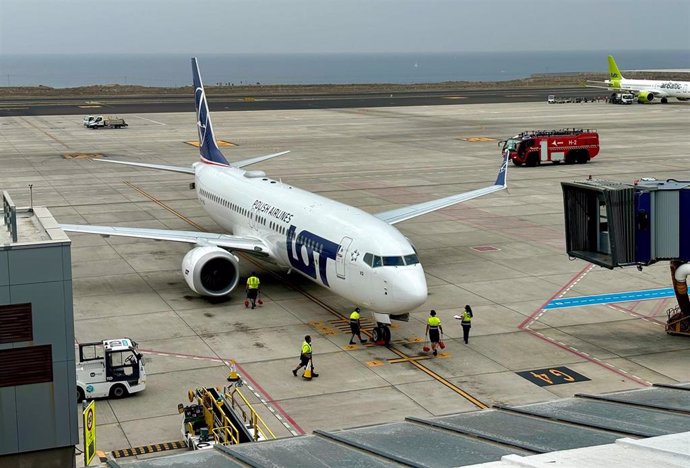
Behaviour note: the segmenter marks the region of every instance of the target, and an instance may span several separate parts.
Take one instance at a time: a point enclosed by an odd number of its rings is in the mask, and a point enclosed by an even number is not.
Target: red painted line
[[[243,376],[249,380],[267,399],[281,414],[285,419],[289,421],[292,426],[301,434],[299,435],[304,435],[305,431],[300,427],[292,417],[287,414],[287,413],[278,402],[273,399],[267,391],[246,372],[240,364],[235,363],[237,368],[239,369]]]
[[[635,312],[632,309],[623,307],[616,304],[607,304],[607,306],[615,310],[618,310],[630,315],[640,318],[644,318],[645,319],[659,324],[663,324],[663,323],[655,319],[650,316],[647,316],[643,314]]]
[[[651,386],[651,383],[628,374],[623,371],[616,368],[601,361],[594,360],[589,356],[572,348],[565,346],[540,334],[540,333],[530,329],[526,329],[527,332],[540,339],[578,356],[588,361],[615,373],[620,376],[646,387]]]
[[[668,301],[668,298],[664,298],[655,306],[652,312],[649,316],[650,317],[654,317],[658,316],[660,311],[661,311]]]
[[[266,390],[247,372],[244,369],[241,365],[236,362],[235,365],[242,374],[242,376],[248,380],[263,394],[267,401],[271,403],[292,426],[303,436],[306,432],[296,423],[292,417],[288,415],[286,411],[282,408],[278,402],[274,400]],[[220,358],[216,358],[182,353],[167,353],[172,356],[176,356],[175,355],[221,362],[221,363],[230,362],[230,359],[225,360]],[[159,353],[159,351],[141,349],[140,351],[144,353],[148,352],[153,353]]]
[[[583,276],[586,272],[592,265],[588,263],[583,269],[579,272],[567,283],[553,295],[547,300],[528,317],[522,322],[518,325],[518,329],[525,329],[544,308],[547,305],[564,291],[570,287]]]

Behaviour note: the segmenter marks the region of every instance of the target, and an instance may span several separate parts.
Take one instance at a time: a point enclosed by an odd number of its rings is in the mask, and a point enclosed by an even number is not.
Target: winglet
[[[503,161],[498,173],[496,180],[494,185],[505,187],[507,187],[507,170],[509,158],[509,153],[507,150],[504,154]]]
[[[193,82],[195,90],[195,102],[200,148],[200,158],[205,162],[223,165],[229,165],[229,163],[220,150],[217,145],[212,126],[210,115],[198,65],[196,57],[192,58]]]

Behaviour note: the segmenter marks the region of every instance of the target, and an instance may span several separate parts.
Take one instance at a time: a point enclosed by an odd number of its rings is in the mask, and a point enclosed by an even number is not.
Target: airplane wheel
[[[372,339],[375,343],[381,341],[383,336],[382,333],[380,326],[377,326],[372,329]]]
[[[80,388],[78,386],[77,391],[77,403],[81,403],[85,398],[84,391]]]
[[[531,154],[527,156],[526,166],[530,167],[534,167],[539,163],[539,159],[537,155],[535,154]]]
[[[384,326],[382,327],[383,333],[383,338],[385,345],[389,345],[391,340],[391,332],[389,327],[388,326]]]

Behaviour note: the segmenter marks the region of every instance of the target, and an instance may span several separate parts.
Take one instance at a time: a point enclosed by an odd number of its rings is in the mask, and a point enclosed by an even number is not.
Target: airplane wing
[[[178,242],[191,244],[212,245],[227,249],[247,252],[255,254],[270,255],[270,249],[262,240],[251,237],[191,231],[179,231],[159,229],[121,227],[86,225],[60,224],[61,228],[67,232],[98,234],[104,236],[118,236]]]
[[[604,89],[613,90],[617,90],[621,88],[618,88],[612,87],[611,84],[604,81],[600,81],[588,80],[586,83],[586,87]]]
[[[507,179],[508,151],[505,154],[494,185],[468,192],[453,195],[439,199],[412,205],[376,214],[374,216],[392,225],[419,216],[459,203],[508,188],[507,187]]]

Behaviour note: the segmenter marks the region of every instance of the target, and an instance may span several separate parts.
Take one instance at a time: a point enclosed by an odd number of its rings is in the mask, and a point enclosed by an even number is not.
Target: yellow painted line
[[[152,201],[189,224],[194,227],[203,232],[208,232],[203,227],[196,223],[170,207],[153,196],[149,194],[142,189],[127,181],[123,181],[125,184],[139,193]]]
[[[373,361],[368,361],[367,364],[370,367],[375,367],[384,365],[384,363],[383,361],[375,360],[371,360]]]
[[[100,108],[103,106],[101,105],[80,105],[77,107],[86,109],[93,108]]]
[[[451,100],[455,100],[466,99],[466,97],[464,96],[447,96],[443,98],[446,99]]]
[[[30,108],[28,107],[12,107],[0,105],[0,110],[26,110]]]
[[[173,450],[187,448],[187,444],[183,441],[177,441],[173,442],[169,442],[157,444],[153,444],[137,447],[112,451],[111,453],[114,458],[121,458],[147,454],[160,452],[169,450]]]
[[[432,358],[429,356],[412,356],[410,357],[388,359],[387,358],[387,362],[393,364],[395,363],[412,362],[410,361],[427,360]]]
[[[494,138],[488,137],[469,137],[465,138],[461,138],[461,140],[469,142],[491,142],[498,141]]]
[[[69,149],[69,146],[58,139],[41,128],[35,124],[30,120],[23,118],[22,120],[26,123],[33,127],[54,141],[68,149]]]

